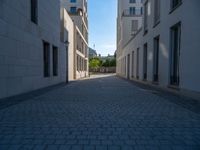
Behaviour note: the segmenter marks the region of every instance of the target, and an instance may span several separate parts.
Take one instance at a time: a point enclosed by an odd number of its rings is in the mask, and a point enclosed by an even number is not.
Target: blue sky
[[[89,44],[92,49],[94,44],[95,44],[95,50],[96,48],[98,54],[100,53],[101,55],[106,56],[109,54],[113,55],[116,49],[116,27],[117,7],[117,0],[88,0],[89,21]]]

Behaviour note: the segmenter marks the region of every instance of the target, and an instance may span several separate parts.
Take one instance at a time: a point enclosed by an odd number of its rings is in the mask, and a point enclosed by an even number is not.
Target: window
[[[53,76],[58,76],[58,48],[54,46],[53,47]]]
[[[171,0],[171,8],[172,10],[178,7],[182,2],[182,0]]]
[[[136,10],[135,7],[130,7],[129,9],[130,15],[135,15],[136,14]]]
[[[180,68],[179,70],[180,58],[180,50],[181,34],[181,23],[179,23],[177,24],[171,28],[171,45],[170,62],[170,84],[173,85],[179,85],[179,74],[180,74],[179,72]]]
[[[138,7],[137,9],[136,7],[135,14],[138,15],[142,15],[142,7]]]
[[[45,42],[43,42],[43,55],[44,69],[44,77],[49,77],[50,75],[50,47],[49,43]]]
[[[158,24],[160,20],[160,0],[154,0],[154,25]]]
[[[128,54],[127,57],[127,79],[130,79],[130,54]]]
[[[70,13],[76,13],[76,9],[78,8],[74,7],[70,7]]]
[[[132,30],[133,32],[138,30],[138,20],[132,20]]]
[[[144,44],[144,48],[143,59],[143,79],[146,80],[147,80],[147,57],[148,59],[147,55],[148,57],[147,44]]]
[[[71,3],[76,3],[76,0],[70,0]]]
[[[159,78],[158,79],[159,67],[159,36],[155,38],[154,39],[154,51],[153,55],[154,53],[153,58],[154,58],[153,61],[153,80],[154,82],[158,82]]]
[[[132,51],[132,77],[133,79],[134,75],[135,70],[134,72],[135,66],[134,68],[135,63],[134,60],[135,62],[134,55],[134,51]]]
[[[136,0],[130,0],[129,3],[136,3]]]
[[[36,0],[31,0],[31,21],[36,24],[38,23],[38,1]]]
[[[137,50],[137,63],[136,74],[136,78],[139,79],[139,56],[140,58],[139,51],[139,47]]]
[[[144,32],[146,33],[148,30],[148,20],[147,22],[148,16],[148,0],[147,0],[145,4],[144,5]]]

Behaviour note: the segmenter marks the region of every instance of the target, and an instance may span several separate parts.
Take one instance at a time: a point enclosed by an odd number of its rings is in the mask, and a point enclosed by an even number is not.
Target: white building
[[[142,16],[143,10],[142,0],[118,0],[118,8],[117,27],[117,49],[119,50],[130,40],[133,35],[137,33],[138,29],[140,29],[142,25]],[[119,53],[122,51],[118,51]]]
[[[158,85],[162,87],[171,87],[185,91],[200,92],[200,68],[199,70],[200,62],[199,57],[200,53],[199,49],[200,45],[199,41],[200,37],[200,22],[199,18],[200,12],[199,8],[200,4],[200,0],[144,0],[144,5],[143,26],[134,37],[118,50],[117,55],[117,74],[126,78],[128,78]]]
[[[88,49],[89,51],[88,44],[88,23],[87,4],[87,0],[61,0],[61,6],[66,9],[72,20],[74,24],[74,64],[75,70],[74,75],[74,79],[77,79],[82,78],[88,76],[89,67],[88,66]]]
[[[8,97],[19,94],[27,92],[41,88],[53,85],[63,82],[67,82],[66,67],[66,50],[62,48],[65,46],[60,41],[60,2],[55,0],[48,0],[48,2],[40,0],[22,0],[20,1],[1,1],[0,4],[0,98]]]

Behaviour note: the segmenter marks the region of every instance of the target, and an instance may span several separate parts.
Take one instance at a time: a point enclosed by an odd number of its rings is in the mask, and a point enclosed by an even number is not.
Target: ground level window
[[[143,79],[146,80],[147,80],[147,44],[144,44],[144,48],[143,57]]]
[[[159,74],[158,76],[159,72],[159,43],[160,39],[159,41],[159,36],[155,38],[154,39],[154,48],[153,59],[154,57],[153,62],[153,80],[154,82],[158,82],[159,78]]]
[[[179,85],[180,80],[179,77],[180,71],[179,73],[180,69],[179,67],[180,61],[180,50],[181,34],[181,23],[179,23],[177,24],[171,28],[171,46],[170,63],[170,84],[173,85]]]
[[[43,42],[43,61],[44,73],[44,77],[49,77],[50,75],[50,44],[46,42]]]
[[[54,46],[53,47],[53,76],[58,76],[58,48]]]

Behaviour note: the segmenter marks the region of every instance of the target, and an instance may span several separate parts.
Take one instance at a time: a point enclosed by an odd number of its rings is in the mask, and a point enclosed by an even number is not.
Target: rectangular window
[[[76,0],[70,0],[71,3],[76,3]]]
[[[31,0],[31,21],[36,24],[38,23],[38,0]]]
[[[129,3],[136,3],[136,0],[130,0]]]
[[[154,51],[153,55],[154,53],[153,58],[154,58],[153,61],[153,80],[154,82],[158,82],[159,78],[158,74],[159,72],[159,36],[155,38],[154,39]]]
[[[147,80],[147,68],[148,70],[147,65],[148,51],[147,50],[147,44],[144,44],[144,48],[143,59],[143,79],[146,80]]]
[[[180,69],[179,67],[180,61],[180,50],[181,34],[181,23],[179,23],[177,24],[171,28],[171,46],[170,63],[170,84],[173,85],[177,85],[178,87],[180,80],[179,82],[180,71],[179,73]]]
[[[160,0],[154,0],[154,24],[157,25],[155,24],[159,23],[160,19]]]
[[[171,0],[171,8],[172,10],[178,7],[182,2],[182,0]]]
[[[134,75],[135,70],[134,72],[135,66],[134,68],[135,63],[134,60],[135,62],[134,55],[134,51],[132,51],[132,77],[133,79]]]
[[[77,12],[77,8],[75,7],[70,7],[70,13],[76,13]]]
[[[58,76],[58,48],[54,46],[53,47],[53,76]]]
[[[138,29],[138,20],[132,20],[132,32],[136,32]]]
[[[136,74],[136,78],[139,79],[139,56],[140,58],[139,49],[138,47],[137,52],[137,61]]]
[[[50,77],[50,47],[49,43],[45,42],[43,42],[43,55],[44,69],[44,77]]]
[[[137,15],[142,15],[142,8],[136,8],[135,13]]]
[[[148,30],[148,0],[147,0],[145,4],[144,5],[144,32],[146,33]]]
[[[130,54],[128,54],[127,57],[127,79],[130,79]]]
[[[135,7],[130,7],[129,10],[130,15],[135,15],[136,14],[136,10]]]

